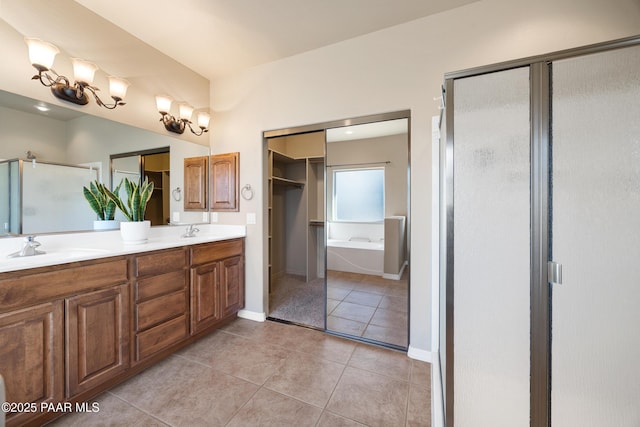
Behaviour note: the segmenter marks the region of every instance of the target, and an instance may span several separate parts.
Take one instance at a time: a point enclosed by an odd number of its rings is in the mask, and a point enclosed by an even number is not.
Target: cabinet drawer
[[[186,314],[177,318],[159,325],[136,335],[136,360],[139,361],[180,341],[188,336],[188,324]]]
[[[181,248],[180,249],[154,252],[146,255],[137,256],[135,260],[135,271],[136,277],[140,277],[150,275],[156,275],[184,268],[187,264],[187,253],[185,249]]]
[[[135,314],[136,330],[139,331],[143,330],[185,313],[187,309],[187,302],[186,291],[184,290],[179,292],[166,295],[146,301],[137,305]]]
[[[135,294],[136,302],[141,302],[186,288],[188,272],[187,270],[180,270],[136,281]]]
[[[119,257],[111,259],[53,266],[15,272],[3,275],[7,279],[0,279],[0,312],[8,311],[15,308],[24,307],[63,298],[70,295],[75,295],[89,290],[128,282],[128,263],[126,258]]]
[[[237,239],[235,240],[221,241],[213,243],[192,247],[191,252],[192,265],[197,265],[219,260],[242,254],[243,244],[243,239]]]

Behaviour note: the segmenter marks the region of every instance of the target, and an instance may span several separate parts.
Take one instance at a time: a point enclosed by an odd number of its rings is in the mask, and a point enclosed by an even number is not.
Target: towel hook
[[[241,196],[246,200],[250,200],[253,198],[254,194],[253,190],[250,184],[246,184],[242,189],[241,192]]]

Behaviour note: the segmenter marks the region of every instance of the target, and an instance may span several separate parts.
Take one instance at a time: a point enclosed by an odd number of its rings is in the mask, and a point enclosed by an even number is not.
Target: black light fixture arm
[[[166,130],[176,133],[180,134],[184,133],[187,126],[194,135],[199,136],[206,132],[208,132],[208,128],[199,127],[199,131],[195,131],[190,120],[183,119],[179,119],[165,112],[160,112],[161,116],[162,116],[160,120],[164,125]]]
[[[49,87],[54,96],[65,101],[74,103],[80,105],[86,105],[88,102],[87,91],[91,93],[99,106],[109,109],[114,109],[118,106],[126,105],[120,97],[112,96],[114,103],[110,105],[104,103],[96,93],[100,89],[82,82],[76,82],[72,85],[67,77],[59,75],[55,70],[33,65],[38,70],[38,74],[33,76],[31,80],[39,80],[44,87]],[[55,78],[50,75],[49,72],[53,74]]]

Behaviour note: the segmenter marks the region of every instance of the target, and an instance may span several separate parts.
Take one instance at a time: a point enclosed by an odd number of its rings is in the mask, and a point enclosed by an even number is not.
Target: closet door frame
[[[440,308],[445,311],[446,332],[444,353],[440,357],[445,357],[445,371],[441,373],[444,388],[444,412],[447,427],[454,426],[454,302],[454,227],[454,141],[454,80],[521,67],[530,67],[530,138],[531,226],[530,230],[531,258],[530,296],[531,300],[530,337],[530,427],[551,426],[551,313],[550,300],[552,293],[548,275],[548,263],[551,259],[550,242],[550,218],[551,208],[550,195],[551,117],[551,74],[553,61],[637,45],[640,45],[640,36],[636,36],[573,49],[445,74],[446,138],[441,141],[441,164],[442,175],[440,200],[446,205],[440,223],[440,237],[442,241],[440,258],[445,261],[440,286],[444,287],[446,306]]]

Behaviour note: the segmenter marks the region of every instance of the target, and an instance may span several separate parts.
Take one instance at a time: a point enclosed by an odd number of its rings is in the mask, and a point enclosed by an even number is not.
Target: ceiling
[[[251,67],[301,53],[468,4],[479,0],[181,0],[177,2],[173,0],[75,0],[75,1],[153,47],[210,80]]]

